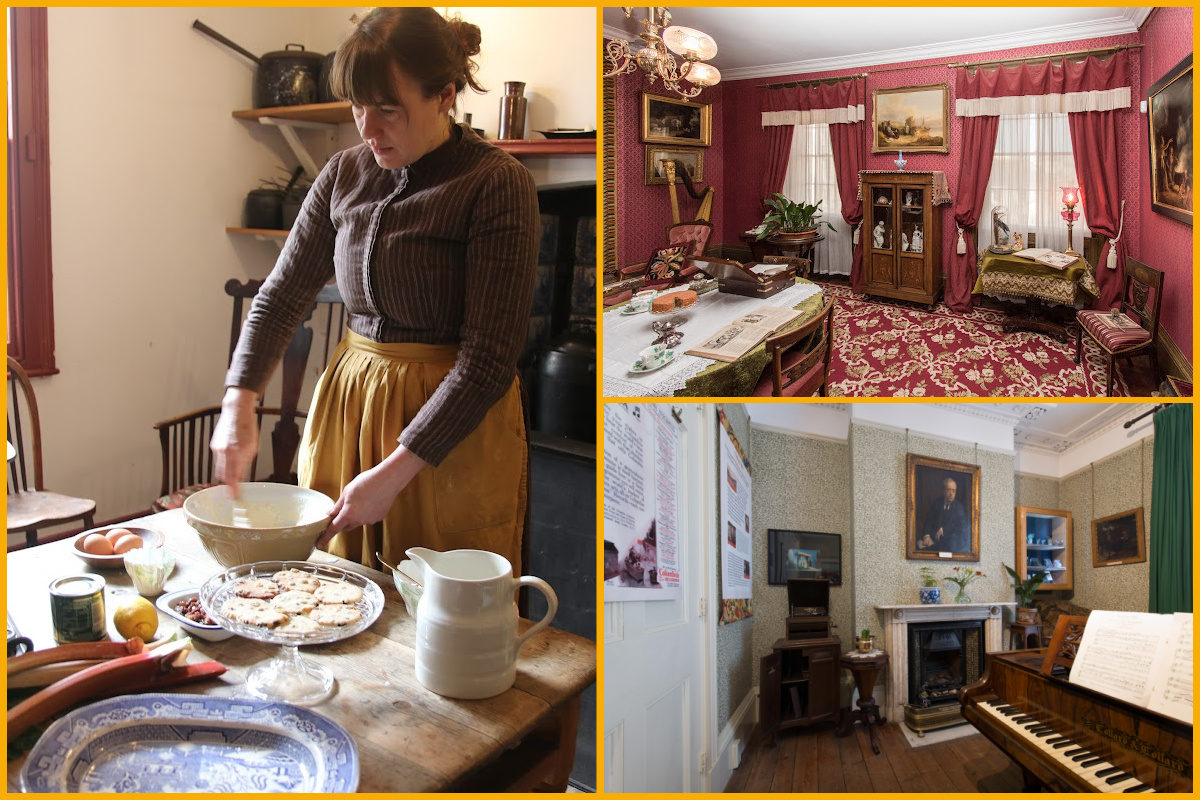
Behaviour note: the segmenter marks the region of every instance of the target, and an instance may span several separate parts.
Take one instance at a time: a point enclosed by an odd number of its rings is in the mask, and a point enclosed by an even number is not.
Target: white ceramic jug
[[[502,693],[514,684],[516,674],[515,661],[521,646],[535,633],[550,623],[557,611],[557,596],[551,587],[539,577],[527,576],[513,579],[511,563],[498,554],[479,550],[434,551],[424,548],[410,548],[406,552],[422,574],[423,590],[416,614],[416,677],[423,686],[440,695],[462,699],[482,699]],[[518,612],[514,593],[520,585],[529,585],[543,592],[548,604],[548,613],[518,638]]]

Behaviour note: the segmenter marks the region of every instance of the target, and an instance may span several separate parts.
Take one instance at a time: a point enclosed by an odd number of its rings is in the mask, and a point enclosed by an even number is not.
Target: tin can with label
[[[93,574],[83,574],[62,577],[55,580],[49,585],[54,636],[55,640],[61,644],[96,641],[107,638],[104,592],[105,582],[101,576]]]

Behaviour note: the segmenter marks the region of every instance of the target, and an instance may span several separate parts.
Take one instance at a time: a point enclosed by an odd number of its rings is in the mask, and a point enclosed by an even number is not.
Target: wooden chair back
[[[767,369],[772,370],[773,396],[783,396],[786,389],[790,396],[811,396],[815,390],[825,397],[832,350],[832,317],[836,302],[833,297],[829,297],[822,311],[814,318],[798,328],[768,337],[765,346],[770,359]],[[818,330],[820,335],[800,360],[783,369],[783,357],[788,350],[807,340]],[[818,363],[822,361],[822,369],[805,378]],[[793,386],[802,379],[804,384]]]
[[[15,456],[8,460],[8,480],[7,493],[35,491],[43,488],[43,470],[39,411],[29,375],[13,357],[7,356],[7,440],[16,450]]]
[[[271,421],[269,438],[270,474],[258,476],[258,458],[252,463],[250,479],[287,483],[296,483],[295,461],[301,436],[301,423],[307,412],[299,405],[309,365],[318,373],[328,362],[331,351],[344,333],[348,316],[335,284],[323,288],[289,341],[279,369],[278,394],[261,398],[258,410],[258,425],[261,433],[265,421]],[[163,503],[163,498],[213,483],[214,465],[209,443],[221,410],[219,406],[208,406],[154,424],[159,434],[162,457],[162,476],[159,499],[153,504],[156,511],[174,506]],[[261,287],[263,281],[251,280],[245,283],[232,279],[226,282],[224,290],[232,299],[232,314],[227,365],[231,359],[252,299]],[[324,333],[320,361],[313,359],[314,328]]]
[[[1164,273],[1127,256],[1126,261],[1124,294],[1122,298],[1121,311],[1139,321],[1142,327],[1151,334],[1151,342],[1156,341]]]

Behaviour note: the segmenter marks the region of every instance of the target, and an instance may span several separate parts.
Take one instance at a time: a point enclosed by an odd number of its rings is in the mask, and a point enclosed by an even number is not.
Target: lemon
[[[113,609],[113,623],[118,633],[127,640],[136,637],[147,643],[151,640],[158,628],[158,615],[154,606],[146,598],[139,596],[120,599]]]

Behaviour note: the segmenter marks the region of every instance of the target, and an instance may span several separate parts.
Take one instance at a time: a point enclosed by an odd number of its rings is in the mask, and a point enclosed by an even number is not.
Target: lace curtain
[[[811,203],[821,201],[821,221],[831,223],[837,232],[822,226],[820,231],[826,238],[813,249],[813,272],[819,274],[850,275],[852,262],[852,230],[842,217],[842,205],[837,183],[837,172],[834,161],[828,123],[794,125],[790,154],[782,192],[790,200]]]
[[[1071,134],[1066,113],[1001,115],[991,170],[979,223],[979,248],[994,244],[991,212],[995,206],[1005,206],[1011,231],[1022,236],[1025,246],[1029,248],[1028,233],[1036,233],[1036,247],[1062,251],[1067,245],[1066,223],[1059,213],[1063,210],[1061,186],[1079,186],[1073,155]],[[1073,243],[1076,251],[1083,252],[1083,236],[1089,235],[1082,205],[1077,205],[1075,210],[1081,214],[1074,227]]]

